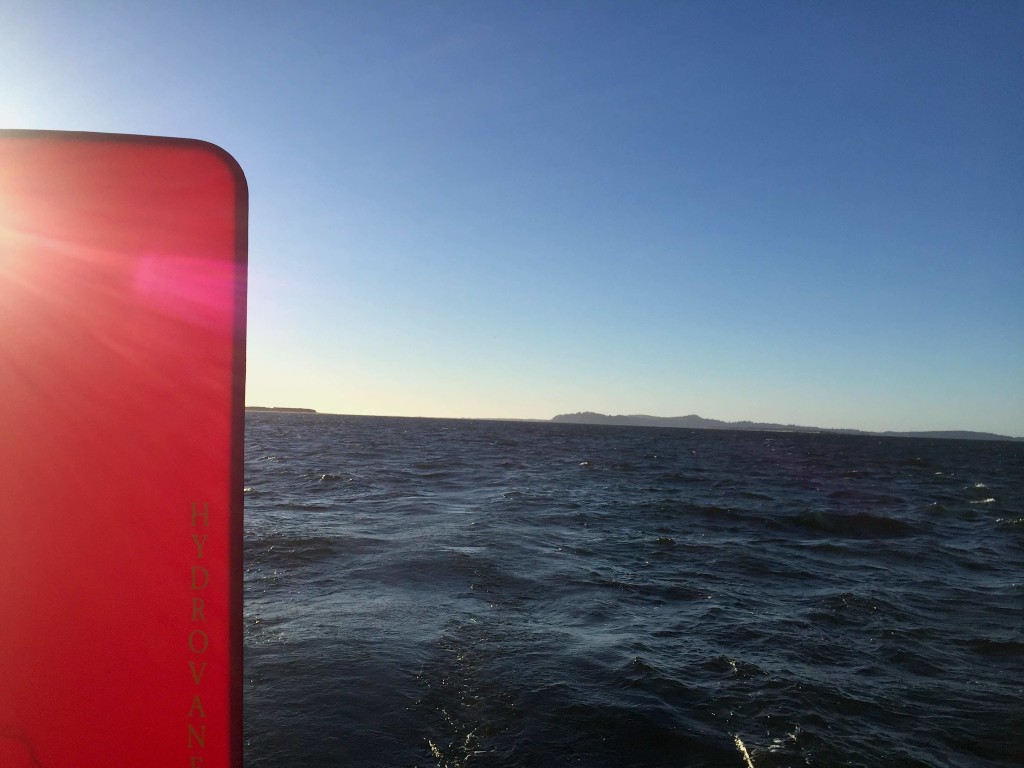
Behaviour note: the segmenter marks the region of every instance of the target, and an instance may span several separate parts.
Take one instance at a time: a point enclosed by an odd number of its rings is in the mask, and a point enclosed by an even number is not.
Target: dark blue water
[[[295,766],[610,766],[1024,766],[1024,444],[806,434],[702,431],[529,423],[267,414],[248,414],[246,444],[246,763],[251,768]]]

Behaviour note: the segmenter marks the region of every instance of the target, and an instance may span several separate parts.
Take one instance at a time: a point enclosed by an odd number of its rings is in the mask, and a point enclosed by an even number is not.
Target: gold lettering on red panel
[[[200,768],[204,763],[207,732],[205,720],[206,714],[201,698],[203,678],[208,664],[202,657],[209,649],[209,636],[203,627],[207,621],[205,610],[206,600],[198,595],[210,585],[210,575],[205,563],[205,546],[209,537],[207,533],[198,533],[201,529],[209,527],[209,504],[194,502],[190,506],[190,549],[194,561],[189,568],[190,600],[189,604],[190,628],[187,636],[188,664],[191,679],[194,685],[191,703],[187,711],[187,742],[190,768]]]

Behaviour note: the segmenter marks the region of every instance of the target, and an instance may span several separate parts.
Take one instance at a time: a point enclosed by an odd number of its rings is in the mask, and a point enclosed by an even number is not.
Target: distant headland
[[[726,430],[772,431],[866,435],[876,435],[898,437],[935,438],[974,440],[1024,440],[1019,438],[984,432],[967,431],[875,432],[852,429],[825,428],[744,421],[729,422],[692,415],[676,417],[661,417],[645,415],[608,415],[592,412],[580,412],[571,414],[555,415],[550,421],[563,423],[592,424]]]
[[[318,412],[312,409],[289,407],[273,407],[251,406],[246,406],[244,411],[255,412],[266,412],[289,413],[298,413],[315,414]]]

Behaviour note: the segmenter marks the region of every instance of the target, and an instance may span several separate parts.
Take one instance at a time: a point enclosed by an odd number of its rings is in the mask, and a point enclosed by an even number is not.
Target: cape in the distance
[[[744,421],[729,422],[692,415],[675,417],[661,417],[646,415],[608,415],[592,412],[580,412],[571,414],[555,415],[550,421],[564,423],[708,429],[799,432],[871,435],[901,437],[934,438],[978,440],[1024,440],[1020,437],[1013,437],[991,433],[971,431],[872,432],[863,430],[813,427]]]
[[[662,417],[646,415],[607,415],[594,412],[580,412],[569,414],[560,414],[551,418],[550,422],[584,424],[730,430],[769,431],[848,434],[855,435],[878,435],[883,436],[977,440],[1024,441],[1024,437],[1014,437],[992,433],[960,430],[906,432],[889,431],[879,432],[851,429],[814,427],[745,421],[729,422],[692,415],[676,417]],[[314,408],[246,406],[245,411],[256,412],[319,414]],[[489,421],[545,421],[542,419],[511,419],[493,418]]]
[[[245,406],[245,411],[258,412],[296,413],[316,414],[318,412],[313,409],[292,407],[281,407],[249,406]]]

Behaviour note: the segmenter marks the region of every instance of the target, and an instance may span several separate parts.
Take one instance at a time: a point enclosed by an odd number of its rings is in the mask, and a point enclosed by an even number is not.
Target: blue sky
[[[743,419],[870,429],[976,429],[1024,436],[1024,3],[590,2],[57,3],[15,0],[0,6],[0,122],[3,127],[102,131],[194,137],[220,144],[241,162],[250,184],[250,298],[247,399],[250,404],[304,406],[338,413],[533,418],[580,410]]]

